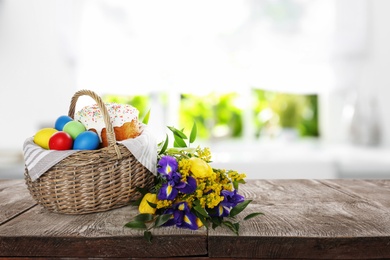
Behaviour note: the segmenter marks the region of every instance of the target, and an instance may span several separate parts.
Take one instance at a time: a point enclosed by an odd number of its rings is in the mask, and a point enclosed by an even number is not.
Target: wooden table
[[[202,228],[196,231],[167,227],[152,230],[154,237],[152,245],[145,241],[141,231],[122,227],[137,214],[137,208],[130,206],[102,213],[75,216],[50,213],[41,207],[36,205],[29,195],[23,180],[0,180],[0,257],[70,257],[147,258],[170,257],[202,259],[213,258],[286,259],[307,258],[330,259],[351,259],[390,258],[390,180],[340,180],[251,180],[245,185],[241,185],[240,193],[253,201],[241,215],[246,215],[251,212],[262,211],[265,215],[241,222],[240,236],[233,235],[228,229],[220,227],[215,230]]]

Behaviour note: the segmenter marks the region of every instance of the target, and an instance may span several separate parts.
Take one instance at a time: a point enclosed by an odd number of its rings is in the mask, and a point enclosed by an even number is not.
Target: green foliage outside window
[[[212,93],[208,95],[200,96],[189,94],[182,94],[181,98],[179,115],[180,127],[187,129],[191,129],[194,121],[196,122],[198,129],[198,137],[204,139],[212,138],[231,137],[235,138],[242,136],[243,128],[243,110],[236,105],[239,94],[235,93],[220,94]]]
[[[300,136],[319,136],[318,123],[318,99],[317,95],[308,95],[290,94],[267,91],[259,89],[254,89],[253,92],[255,96],[254,113],[254,117],[256,129],[256,136],[258,137],[265,132],[271,136],[275,133],[277,128],[285,128],[294,129],[298,132]]]
[[[255,127],[255,137],[265,136],[277,137],[279,130],[284,128],[295,129],[300,136],[311,136],[315,137],[319,136],[318,121],[318,99],[317,95],[298,95],[274,92],[257,89],[253,89],[253,100],[248,100],[248,105],[253,112],[253,122],[245,122]],[[221,94],[213,93],[205,95],[182,94],[180,99],[179,118],[179,128],[190,129],[195,121],[198,128],[198,138],[202,139],[235,138],[243,137],[244,112],[242,108],[237,105],[240,97],[239,93],[233,92]],[[140,112],[140,119],[150,110],[153,115],[153,108],[150,108],[150,97],[145,95],[128,96],[118,95],[105,95],[103,98],[104,102],[113,102],[134,105]],[[169,102],[163,93],[159,100],[166,106]]]

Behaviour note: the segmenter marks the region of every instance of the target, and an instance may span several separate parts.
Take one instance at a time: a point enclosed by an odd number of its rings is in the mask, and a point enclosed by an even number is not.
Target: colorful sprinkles
[[[110,103],[105,104],[110,117],[111,123],[113,127],[118,127],[122,126],[125,122],[130,122],[133,120],[138,120],[139,111],[131,105],[124,104]],[[74,119],[81,122],[88,129],[94,129],[98,132],[100,137],[101,130],[106,127],[104,121],[102,113],[100,109],[97,104],[95,104],[90,106],[86,106],[76,113]]]

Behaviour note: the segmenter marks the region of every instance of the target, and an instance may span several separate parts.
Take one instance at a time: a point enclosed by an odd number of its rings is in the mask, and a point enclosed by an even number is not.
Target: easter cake
[[[111,123],[114,129],[116,140],[119,141],[125,140],[131,138],[135,138],[141,134],[138,118],[139,111],[131,105],[124,104],[110,103],[106,103],[105,105],[109,114]],[[75,121],[79,121],[89,130],[96,132],[99,136],[103,147],[108,147],[107,133],[102,113],[100,109],[97,104],[94,105],[86,106],[79,111],[75,113],[74,117]]]

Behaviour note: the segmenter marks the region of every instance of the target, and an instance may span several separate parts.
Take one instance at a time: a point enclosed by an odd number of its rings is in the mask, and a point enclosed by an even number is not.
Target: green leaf
[[[137,187],[136,186],[136,190],[142,194],[142,198],[145,194],[149,193],[149,190],[145,188]]]
[[[233,181],[233,186],[235,190],[238,190],[239,182],[235,181]]]
[[[171,220],[171,218],[173,214],[162,214],[164,215],[159,215],[156,219],[155,223],[155,227],[157,227],[161,226],[166,223],[170,218]]]
[[[252,200],[247,200],[243,202],[239,204],[238,204],[233,208],[231,210],[229,216],[232,217],[236,216],[237,215],[244,210],[247,206]]]
[[[221,225],[218,224],[213,222],[212,224],[212,228],[213,230],[217,228],[217,227]]]
[[[157,208],[157,204],[150,202],[147,200],[147,204],[148,203],[150,207],[155,208]]]
[[[209,227],[208,226],[207,219],[202,215],[196,211],[195,210],[195,214],[199,219],[202,223],[204,227],[205,226],[208,230]]]
[[[142,200],[142,197],[136,200],[131,203],[132,206],[139,206]]]
[[[222,221],[222,224],[226,226],[236,234],[238,235],[239,227],[239,223],[233,223],[229,221]]]
[[[196,148],[184,147],[176,147],[172,148],[172,147],[167,149],[167,153],[172,154],[179,154],[183,152],[190,153],[194,153],[196,152]]]
[[[245,184],[246,183],[244,179],[242,179],[238,181],[234,181],[233,183],[234,189],[238,190],[239,188],[239,184]]]
[[[151,109],[150,111],[150,108],[144,117],[142,121],[143,124],[147,125],[149,121]]]
[[[211,218],[211,220],[213,224],[212,223],[212,228],[214,229],[222,224],[222,218],[220,217],[215,217]]]
[[[147,228],[144,222],[140,221],[138,221],[134,220],[134,221],[129,222],[125,224],[125,227],[132,228]]]
[[[147,231],[144,231],[144,238],[150,243],[152,243],[152,234],[149,230],[145,230]]]
[[[163,154],[166,150],[167,149],[169,140],[168,139],[168,135],[166,135],[166,138],[164,143],[159,153],[158,152],[159,155]]]
[[[238,181],[238,183],[243,184],[245,184],[247,182],[243,179],[242,179]]]
[[[264,215],[264,213],[258,212],[254,213],[252,213],[248,215],[244,218],[244,220],[248,220],[259,215]]]
[[[152,220],[153,219],[153,215],[151,214],[145,213],[143,213],[138,215],[133,219],[136,221],[147,222]]]
[[[187,136],[181,131],[173,127],[168,126],[169,129],[173,132],[174,136],[177,136],[181,138],[182,139],[187,139]]]
[[[174,135],[174,146],[177,147],[187,147],[187,144],[185,142],[180,136]]]
[[[144,188],[138,187],[136,187],[136,190],[141,193],[141,197],[130,204],[133,206],[139,206],[144,196],[148,193],[149,193],[149,190]]]
[[[235,227],[236,233],[238,236],[239,232],[240,225],[237,221],[237,223],[233,223],[234,227]]]
[[[195,211],[199,213],[205,217],[209,217],[209,215],[207,211],[199,205],[194,205],[193,208]]]
[[[194,122],[190,135],[190,137],[189,142],[192,143],[196,140],[197,132],[197,127],[195,122]]]

